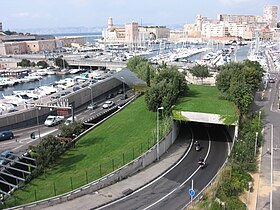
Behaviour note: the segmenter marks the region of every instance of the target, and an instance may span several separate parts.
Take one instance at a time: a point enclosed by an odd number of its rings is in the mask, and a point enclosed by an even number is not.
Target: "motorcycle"
[[[201,149],[200,145],[197,140],[194,144],[195,144],[195,149],[196,151],[200,151]]]
[[[196,146],[195,144],[195,149],[196,151],[200,151],[201,149],[201,148],[199,144],[197,144]]]
[[[204,160],[205,159],[201,159],[198,161],[198,165],[199,164],[201,168],[204,168],[206,164]]]

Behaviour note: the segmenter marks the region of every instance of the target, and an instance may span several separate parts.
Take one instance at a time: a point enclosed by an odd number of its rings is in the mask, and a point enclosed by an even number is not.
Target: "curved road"
[[[168,210],[173,209],[181,209],[190,202],[190,196],[188,195],[188,191],[191,187],[191,180],[194,179],[194,189],[197,194],[206,186],[215,175],[226,159],[228,154],[228,139],[224,126],[213,125],[209,127],[205,127],[203,124],[187,123],[182,125],[179,136],[177,140],[190,138],[189,134],[192,133],[192,138],[199,141],[202,147],[202,151],[196,152],[192,143],[185,156],[174,169],[169,171],[160,178],[152,182],[148,185],[129,195],[98,209],[112,209],[116,210],[131,209],[164,209]],[[204,157],[206,161],[206,167],[202,169],[197,164],[199,157]]]

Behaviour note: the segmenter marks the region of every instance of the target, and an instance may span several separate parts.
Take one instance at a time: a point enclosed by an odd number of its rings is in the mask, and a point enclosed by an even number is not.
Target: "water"
[[[247,59],[248,52],[250,48],[249,46],[238,46],[236,49],[236,61],[239,62],[244,60]],[[203,56],[209,52],[203,52],[198,54],[197,54],[189,57],[188,60],[193,61],[202,59]],[[235,61],[235,53],[232,53],[231,56],[231,60],[234,61]],[[218,48],[218,50],[223,48],[225,48],[221,46],[221,47]]]
[[[54,34],[51,35],[55,36],[63,36],[61,37],[67,36],[65,37],[70,36],[81,36],[85,37],[85,42],[88,44],[94,44],[96,43],[96,39],[98,39],[102,38],[102,33],[98,32],[94,32],[92,33],[68,33]]]
[[[12,95],[14,90],[27,90],[31,88],[35,88],[40,86],[52,84],[61,79],[72,77],[72,75],[47,75],[49,76],[44,76],[41,80],[32,82],[22,83],[15,85],[11,87],[4,88],[3,90],[0,90],[0,99],[4,98],[3,97],[3,93],[5,95]]]

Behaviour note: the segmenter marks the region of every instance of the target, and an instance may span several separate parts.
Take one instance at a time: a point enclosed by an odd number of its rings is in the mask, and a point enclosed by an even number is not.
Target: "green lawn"
[[[46,172],[46,174],[34,180],[21,190],[16,191],[13,197],[6,201],[9,206],[17,205],[31,202],[67,192],[74,188],[74,189],[99,178],[135,158],[144,152],[155,143],[153,132],[156,126],[156,114],[147,110],[144,97],[140,97],[126,108],[80,139],[77,143],[75,148],[68,151],[53,169]]]
[[[189,94],[185,97],[179,98],[179,99],[174,109],[174,110],[178,111],[182,111],[197,112],[215,114],[219,114],[223,116],[231,116],[236,117],[235,107],[234,103],[220,98],[220,91],[214,86],[191,85],[188,85],[190,89],[190,90]]]

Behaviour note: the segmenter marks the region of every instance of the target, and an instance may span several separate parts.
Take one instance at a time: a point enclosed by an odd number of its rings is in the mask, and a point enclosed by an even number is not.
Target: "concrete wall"
[[[28,209],[41,209],[45,207],[68,201],[81,196],[88,194],[93,193],[102,188],[106,187],[115,183],[132,175],[140,170],[144,169],[145,167],[157,160],[157,154],[156,145],[155,145],[143,155],[111,173],[95,181],[84,186],[67,193],[57,196],[36,202],[11,208],[9,209],[17,209],[21,208]],[[177,137],[179,133],[179,129],[180,123],[174,122],[172,130],[167,136],[160,141],[159,146],[160,150],[160,155],[164,154],[173,143]]]
[[[69,104],[74,104],[74,107],[77,108],[82,106],[87,103],[91,100],[91,90],[92,88],[93,94],[93,99],[99,99],[106,96],[108,92],[114,89],[118,89],[122,84],[122,82],[114,78],[109,78],[105,80],[88,87],[92,87],[87,89],[87,87],[63,97],[64,98],[68,98]],[[36,108],[32,108],[20,111],[0,116],[0,124],[1,130],[8,130],[21,128],[28,127],[33,125],[37,125],[37,119]],[[56,110],[52,110],[51,112],[49,108],[43,108],[40,110],[38,110],[38,115],[40,123],[43,123],[48,115],[52,114],[56,115]],[[50,102],[50,97],[44,99],[44,101]],[[56,101],[51,101],[54,102]]]

